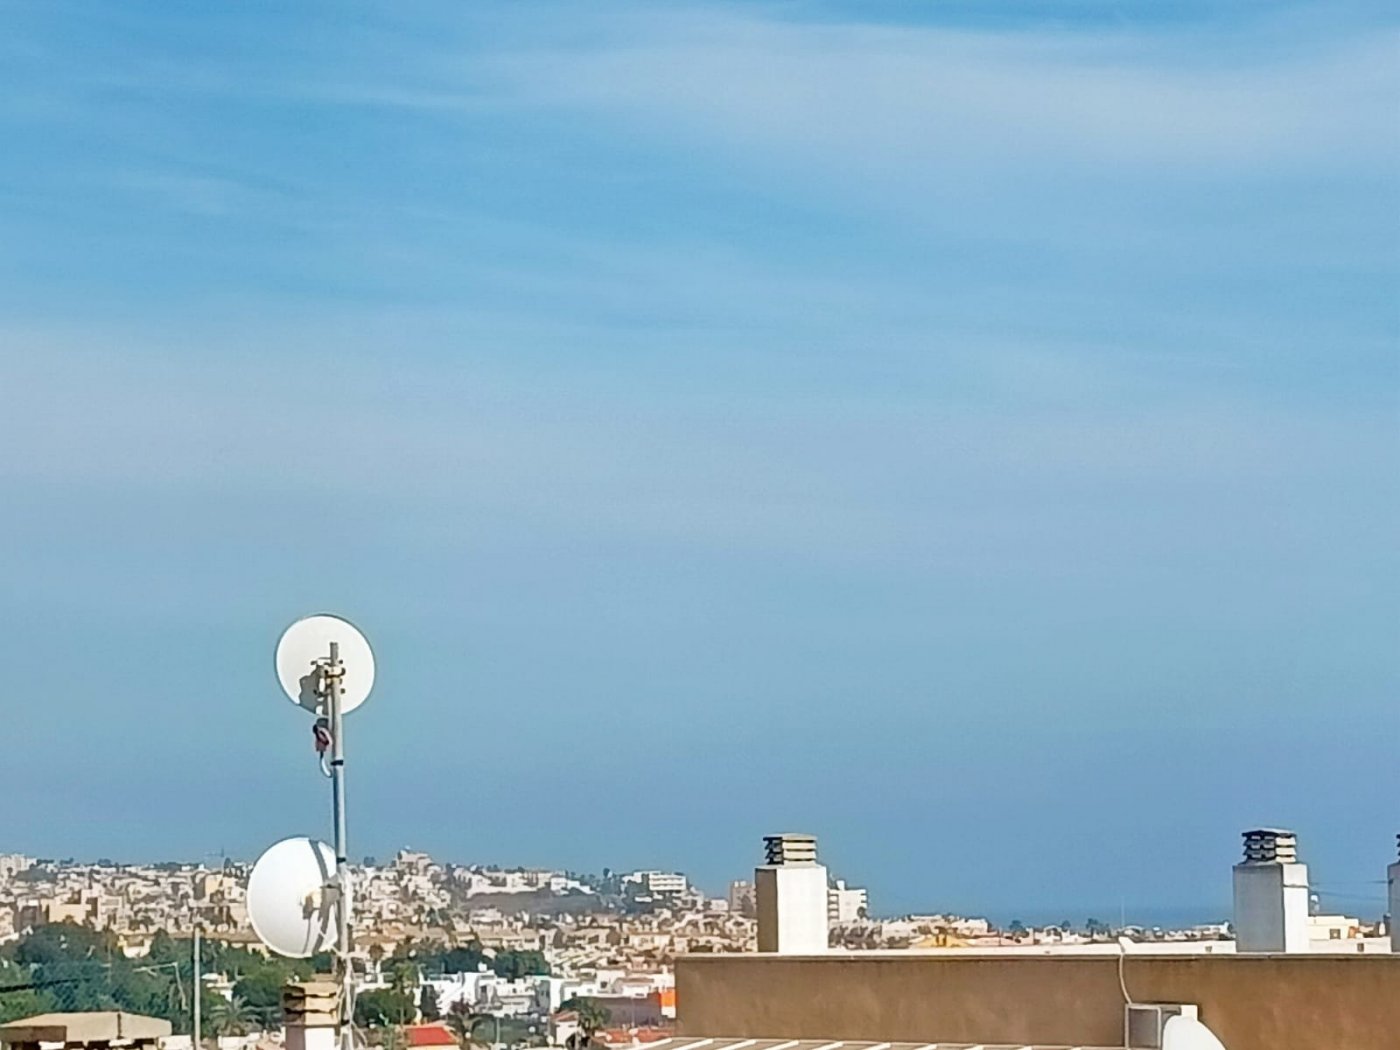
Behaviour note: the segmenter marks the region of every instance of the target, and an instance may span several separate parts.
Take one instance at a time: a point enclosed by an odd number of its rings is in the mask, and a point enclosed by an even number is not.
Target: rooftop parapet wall
[[[694,955],[676,963],[680,1033],[762,1038],[1110,1046],[1123,1044],[1123,1003],[1116,955],[922,955],[911,952],[833,954],[828,956]],[[1135,1002],[1191,1003],[1230,1050],[1393,1050],[1400,1045],[1400,955],[1155,955],[1129,954],[1124,968],[1128,990]]]

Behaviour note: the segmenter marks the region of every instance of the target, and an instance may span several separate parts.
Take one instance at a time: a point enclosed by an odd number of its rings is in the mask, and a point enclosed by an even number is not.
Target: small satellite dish
[[[327,844],[304,837],[294,837],[276,843],[263,853],[252,869],[247,890],[247,909],[255,933],[268,948],[281,955],[297,958],[308,957],[333,945],[336,935],[336,892],[332,886],[336,871],[335,854]]]
[[[275,660],[277,674],[283,689],[292,702],[318,715],[329,714],[318,691],[320,663],[328,659],[330,642],[339,642],[339,658],[344,667],[342,679],[341,712],[348,713],[363,703],[372,689],[375,673],[373,653],[363,634],[349,622],[336,616],[321,614],[301,619],[286,629],[278,643]]]
[[[1173,1016],[1168,1019],[1164,1027],[1162,1047],[1166,1050],[1226,1050],[1223,1043],[1199,1020],[1183,1016]]]

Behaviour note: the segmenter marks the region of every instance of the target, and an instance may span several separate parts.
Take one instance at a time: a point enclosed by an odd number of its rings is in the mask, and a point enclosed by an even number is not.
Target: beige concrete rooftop
[[[45,1043],[54,1043],[72,1046],[97,1045],[121,1045],[153,1042],[172,1033],[170,1021],[122,1011],[94,1011],[69,1013],[49,1013],[16,1020],[0,1026],[0,1044],[11,1046]]]
[[[798,1040],[721,1038],[675,1037],[645,1044],[646,1050],[1113,1050],[1109,1048],[1085,1046],[1068,1047],[1062,1044],[1020,1043],[975,1044],[942,1042],[937,1043],[802,1039]]]

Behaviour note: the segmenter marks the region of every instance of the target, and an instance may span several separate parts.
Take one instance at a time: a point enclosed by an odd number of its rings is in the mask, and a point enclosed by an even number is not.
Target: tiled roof
[[[408,1047],[437,1047],[458,1046],[457,1040],[454,1036],[443,1024],[421,1024],[407,1026],[404,1031],[407,1036]]]

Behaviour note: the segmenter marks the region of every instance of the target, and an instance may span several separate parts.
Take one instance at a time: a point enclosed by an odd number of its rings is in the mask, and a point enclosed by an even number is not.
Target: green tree
[[[542,952],[534,950],[499,952],[491,964],[493,971],[499,976],[512,980],[534,975],[549,975],[550,968]]]
[[[248,1004],[235,994],[230,1000],[218,996],[210,1005],[208,1013],[215,1034],[222,1036],[237,1035],[246,1035],[251,1028],[254,1021],[254,1015]]]
[[[85,927],[69,922],[42,925],[25,937],[16,948],[14,958],[19,964],[27,966],[62,965],[86,960],[107,961],[113,954],[115,945],[111,938]]]
[[[233,995],[244,1003],[247,1009],[262,1023],[268,1025],[275,1024],[281,1015],[282,988],[287,978],[274,966],[261,967],[238,978],[233,987]]]
[[[428,972],[446,974],[477,972],[486,958],[479,944],[474,943],[466,946],[459,946],[443,951],[425,955],[422,960],[425,968]]]
[[[67,923],[42,926],[0,950],[0,959],[6,978],[0,985],[20,985],[3,997],[0,1010],[8,1019],[57,1007],[73,1011],[118,1009],[160,1017],[178,1024],[184,1020],[188,1005],[183,991],[189,986],[190,963],[182,949],[167,936],[155,937],[155,958],[130,960],[119,950],[113,935]]]
[[[27,987],[34,980],[30,969],[0,955],[0,988],[10,988],[15,990],[0,992],[0,1023],[51,1011],[57,1008],[57,1004],[48,991]]]
[[[175,984],[172,970],[153,970],[135,967],[125,958],[113,962],[108,973],[108,993],[117,1007],[132,1012],[174,1020],[181,1016],[179,994],[174,994]]]
[[[152,937],[151,943],[145,958],[147,963],[152,964],[183,963],[188,962],[192,954],[191,946],[184,944],[179,944],[164,930],[158,930]]]
[[[438,995],[432,986],[425,984],[420,989],[418,1004],[419,1014],[424,1021],[438,1021],[441,1017]]]
[[[0,994],[0,1024],[26,1017],[54,1011],[59,1005],[52,997],[41,991],[22,990]]]
[[[472,1014],[467,1004],[459,1000],[452,1003],[449,1007],[444,1019],[448,1028],[464,1047],[470,1040]]]
[[[419,984],[419,968],[417,964],[409,960],[401,960],[395,962],[391,970],[389,980],[390,988],[396,992],[407,994]]]
[[[472,1045],[475,1041],[475,1029],[479,1022],[491,1016],[490,1014],[473,1011],[469,1005],[459,1000],[451,1004],[445,1018],[447,1026],[464,1048]]]
[[[380,1027],[386,1025],[401,1025],[409,1023],[413,1020],[416,1008],[413,998],[405,993],[389,988],[370,990],[355,997],[355,1022],[362,1027]]]
[[[608,1024],[611,1018],[610,1010],[595,1000],[584,997],[573,997],[562,1004],[562,1008],[575,1012],[578,1018],[579,1029],[585,1045],[591,1044],[594,1035]]]

